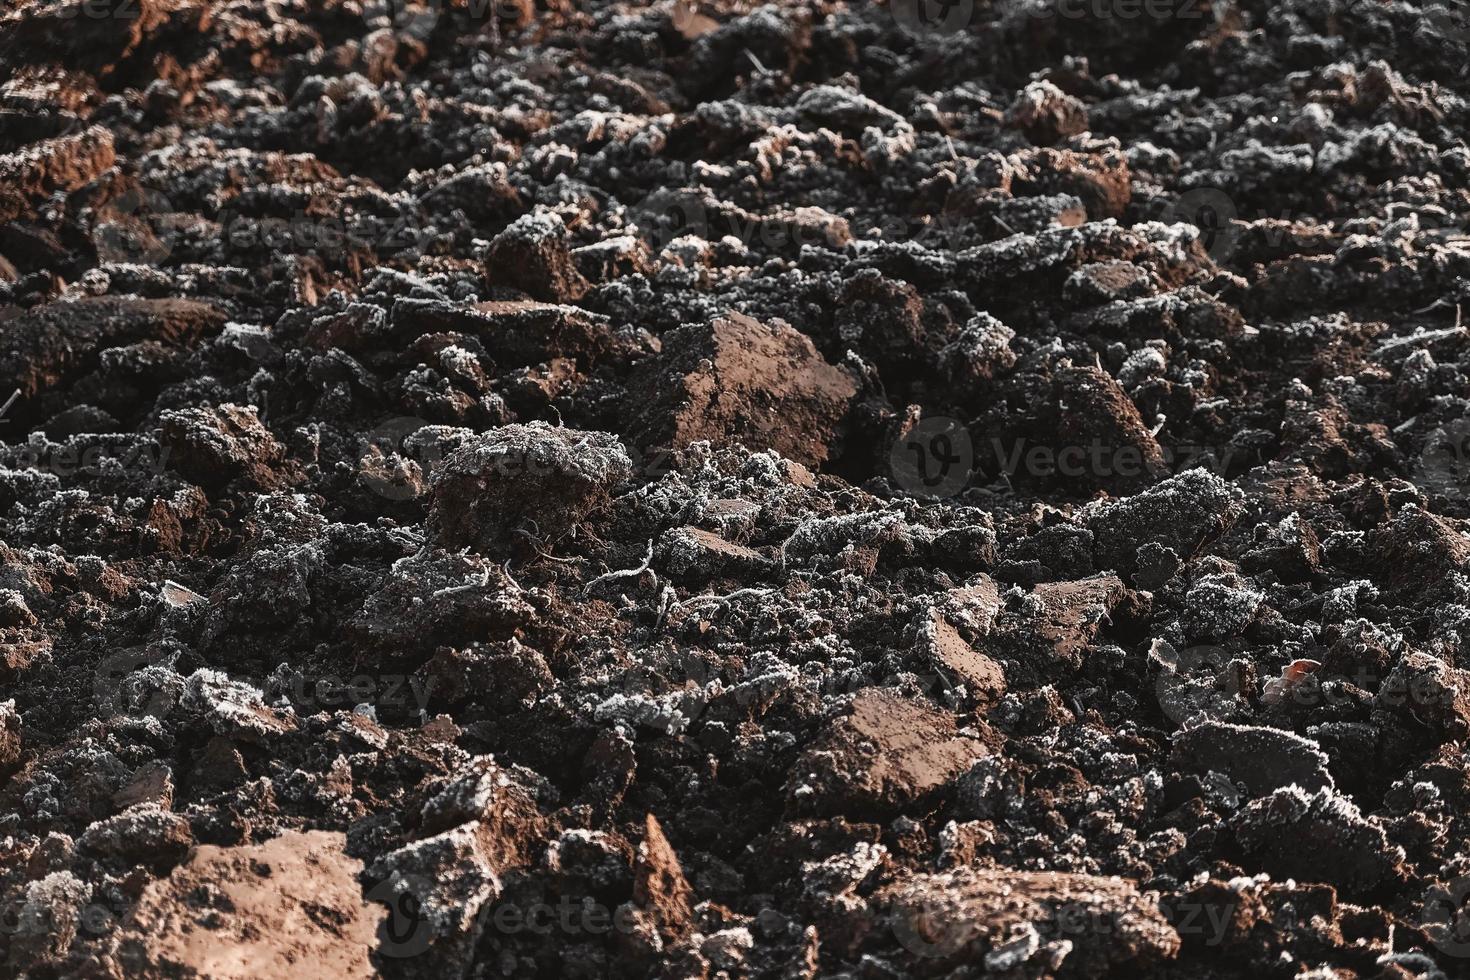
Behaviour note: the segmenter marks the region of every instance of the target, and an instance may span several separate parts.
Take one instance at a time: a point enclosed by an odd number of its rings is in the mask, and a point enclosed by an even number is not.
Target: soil
[[[15,0],[0,16],[0,945],[0,975],[31,978],[454,977],[1440,978],[1470,975],[1470,342],[1461,311],[1470,294],[1470,12],[1451,0],[828,2],[528,0]]]

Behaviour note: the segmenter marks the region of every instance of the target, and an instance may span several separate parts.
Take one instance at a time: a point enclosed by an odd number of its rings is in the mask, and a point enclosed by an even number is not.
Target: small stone
[[[1245,632],[1259,617],[1264,607],[1264,595],[1249,588],[1238,575],[1215,575],[1203,577],[1190,588],[1185,598],[1181,624],[1191,639],[1203,642],[1221,642]]]
[[[867,688],[854,697],[847,714],[831,722],[825,734],[798,760],[789,776],[786,789],[790,808],[803,812],[839,813],[853,818],[914,813],[927,806],[941,789],[969,768],[975,759],[990,755],[993,749],[983,741],[958,733],[951,715],[916,704],[879,688]]]
[[[174,788],[171,768],[162,762],[153,762],[140,767],[129,782],[113,796],[113,804],[122,810],[138,804],[150,803],[169,810],[173,804]]]
[[[490,756],[481,756],[461,769],[447,785],[428,800],[423,806],[420,830],[421,834],[430,835],[472,822],[480,827],[487,854],[497,867],[508,867],[525,862],[534,844],[544,836],[543,822],[532,793],[510,771],[496,764]]]
[[[981,704],[992,704],[1006,692],[1006,681],[1003,669],[994,659],[974,649],[946,619],[938,610],[930,609],[921,619],[918,632],[918,641],[922,655],[939,671],[964,686],[970,699]]]
[[[483,927],[482,907],[499,896],[502,889],[500,871],[487,850],[482,824],[472,821],[443,833],[410,843],[375,860],[368,868],[368,877],[378,883],[367,894],[395,910],[404,908],[408,895],[416,904],[413,934],[408,936],[402,953],[414,948],[422,950],[432,944],[438,953],[436,960],[446,968],[467,967],[473,944]]]
[[[198,785],[222,789],[239,785],[248,777],[248,771],[241,753],[229,739],[216,735],[209,738],[194,764],[192,779]]]
[[[25,885],[23,904],[10,910],[7,923],[10,945],[7,963],[13,968],[42,963],[46,958],[63,956],[78,934],[86,903],[92,897],[92,886],[69,871],[62,870],[50,873],[40,880]]]
[[[9,221],[30,216],[32,207],[54,192],[77,190],[101,175],[116,163],[113,132],[102,126],[93,126],[80,133],[60,136],[33,144],[17,152],[0,155],[0,220]]]
[[[1132,400],[1113,377],[1098,367],[1072,367],[1059,369],[1054,379],[1054,395],[1060,407],[1055,443],[1060,449],[1057,462],[1059,468],[1065,463],[1082,480],[1093,486],[1119,494],[1133,492],[1156,482],[1168,473],[1161,447],[1144,422]],[[1080,453],[1085,462],[1067,462],[1062,454],[1068,449]]]
[[[1131,594],[1116,575],[1100,575],[1087,579],[1064,582],[1046,583],[1036,586],[1033,594],[1042,604],[1041,621],[1037,628],[1038,634],[1051,648],[1059,663],[1073,669],[1082,665],[1085,648],[1092,643],[1112,615]]]
[[[487,272],[492,282],[503,283],[527,293],[534,299],[558,303],[574,302],[588,290],[589,284],[577,269],[567,242],[567,230],[561,216],[539,206],[535,211],[518,218],[492,240],[486,259]]]
[[[1388,594],[1421,600],[1443,588],[1452,574],[1470,567],[1470,543],[1463,532],[1457,531],[1441,518],[1412,504],[1407,506],[1393,520],[1374,529],[1368,536],[1369,553],[1373,556],[1368,573]]]
[[[1439,742],[1460,742],[1470,736],[1470,671],[1452,666],[1437,658],[1423,652],[1411,652],[1403,656],[1384,681],[1375,698],[1376,705],[1385,710],[1404,712],[1429,729]]]
[[[915,959],[910,962],[938,970],[953,969],[980,959],[997,968],[1022,969],[1024,975],[1053,975],[1043,962],[1026,965],[1034,957],[1050,961],[1057,954],[1080,967],[1080,976],[1139,975],[1176,957],[1181,944],[1180,936],[1159,911],[1158,906],[1126,879],[1067,873],[963,868],[939,874],[916,874],[880,890],[873,899],[900,946]],[[1027,932],[1039,932],[1055,941],[1055,948],[1044,947]]]
[[[705,579],[722,576],[741,576],[768,564],[760,553],[742,545],[735,544],[712,532],[689,526],[668,531],[659,542],[658,550],[661,555],[663,566],[672,575],[684,578]]]
[[[948,590],[943,597],[941,607],[947,620],[965,628],[977,635],[985,635],[991,631],[1004,604],[1000,597],[998,585],[989,575],[981,574],[970,579],[964,586]]]
[[[977,387],[988,383],[1014,366],[1018,357],[1010,345],[1016,336],[1015,331],[1001,321],[986,313],[978,313],[963,326],[951,341],[945,344],[938,352],[940,365],[952,384],[961,387]]]
[[[681,448],[703,439],[718,447],[741,444],[752,450],[772,449],[804,466],[818,467],[830,457],[843,420],[858,390],[849,372],[826,362],[808,337],[781,321],[763,323],[733,312],[708,324],[681,327],[664,336],[662,355],[647,361],[631,381],[625,404],[631,443],[646,449],[665,447]]]
[[[1150,272],[1130,262],[1118,259],[1084,265],[1071,274],[1063,285],[1063,295],[1068,302],[1078,306],[1089,306],[1151,295],[1155,290]]]
[[[1088,217],[1095,221],[1122,217],[1132,198],[1132,180],[1126,156],[1112,144],[1104,143],[1096,149],[1085,151],[1046,148],[1037,151],[1028,161],[1029,179],[1016,181],[1016,190],[1024,190],[1027,184],[1046,193],[1075,195],[1083,203]]]
[[[483,346],[488,356],[500,367],[533,367],[558,357],[569,359],[579,368],[590,369],[601,364],[623,365],[658,351],[658,342],[645,330],[617,325],[609,318],[575,306],[527,300],[496,300],[467,306],[436,300],[402,298],[395,302],[392,313],[394,335],[406,337],[451,332],[473,337]]]
[[[44,304],[5,322],[6,343],[0,347],[0,398],[19,387],[24,398],[35,397],[98,365],[100,352],[104,349],[151,341],[171,346],[186,346],[223,328],[226,318],[223,312],[208,303],[181,299],[142,299],[107,296]]]
[[[156,867],[172,865],[185,855],[194,842],[189,822],[181,816],[164,809],[156,803],[145,803],[130,808],[114,816],[96,822],[87,827],[78,840],[81,849],[104,858],[148,864]]]
[[[1052,144],[1064,137],[1082,133],[1088,129],[1088,115],[1086,107],[1080,100],[1064,92],[1050,81],[1036,81],[1027,85],[1018,95],[1005,114],[1005,124],[1023,131],[1032,142],[1039,144]]]
[[[1175,733],[1172,760],[1184,771],[1205,775],[1212,771],[1223,773],[1234,782],[1243,783],[1250,795],[1259,796],[1294,784],[1309,791],[1333,787],[1333,781],[1327,769],[1328,758],[1316,742],[1291,732],[1272,728],[1231,724],[1217,721],[1208,721]]]
[[[26,627],[35,625],[37,621],[21,593],[12,589],[0,589],[0,627]]]
[[[1131,576],[1143,545],[1155,543],[1173,551],[1178,557],[1188,560],[1230,528],[1242,512],[1243,493],[1216,474],[1202,469],[1190,469],[1125,499],[1094,501],[1078,511],[1079,522],[1094,534],[1096,566]]]
[[[232,680],[224,673],[202,668],[187,677],[179,706],[185,711],[201,715],[216,733],[227,738],[260,743],[295,729],[296,723],[294,711],[267,706],[264,702],[262,692],[246,683]]]
[[[182,585],[171,580],[165,580],[160,591],[161,596],[168,605],[175,608],[181,608],[201,601],[205,601],[205,597]]]
[[[188,479],[207,489],[218,489],[238,479],[253,489],[267,490],[279,488],[290,482],[281,470],[285,459],[285,449],[262,423],[255,408],[226,404],[216,408],[195,408],[167,411],[160,415],[163,443],[171,453],[170,464]]]
[[[469,547],[486,555],[500,555],[510,551],[512,533],[525,530],[546,548],[609,500],[612,488],[630,478],[633,467],[625,449],[610,435],[533,423],[507,425],[466,441],[447,458],[432,480],[428,523],[431,534],[442,547],[453,550]]]

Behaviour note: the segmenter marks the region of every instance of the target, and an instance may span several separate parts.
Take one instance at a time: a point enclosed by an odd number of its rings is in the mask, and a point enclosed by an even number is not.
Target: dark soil
[[[1470,973],[1470,331],[1470,10],[1457,0],[954,0],[606,3],[598,0],[14,0],[0,18],[0,951],[1,977],[823,977],[1432,978]]]

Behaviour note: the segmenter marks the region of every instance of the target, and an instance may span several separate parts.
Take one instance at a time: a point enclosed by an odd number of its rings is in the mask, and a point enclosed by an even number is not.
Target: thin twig
[[[649,540],[645,557],[642,563],[636,568],[612,571],[599,576],[588,582],[584,589],[584,596],[589,595],[593,587],[603,582],[622,578],[638,576],[649,569],[654,549],[653,539]]]
[[[694,597],[678,603],[679,608],[684,609],[705,605],[712,603],[728,605],[730,600],[745,595],[751,595],[761,597],[775,593],[777,589],[759,589],[748,587],[739,589],[725,595],[708,594]]]
[[[541,549],[539,540],[528,532],[523,529],[516,529],[511,533],[524,537],[530,543],[533,550],[542,558],[553,561],[563,563],[576,563],[579,559],[559,557],[549,554]]]

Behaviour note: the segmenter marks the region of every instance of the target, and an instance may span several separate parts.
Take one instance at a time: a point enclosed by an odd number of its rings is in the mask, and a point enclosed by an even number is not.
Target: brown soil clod
[[[701,439],[719,445],[739,443],[753,450],[771,449],[806,466],[818,466],[827,460],[857,388],[848,372],[825,362],[807,337],[785,323],[762,323],[741,314],[728,314],[704,326],[682,327],[664,338],[662,355],[646,363],[630,386],[626,402],[630,437],[637,446],[681,448]]]
[[[977,758],[990,754],[994,749],[980,738],[960,734],[946,715],[879,690],[865,690],[853,698],[849,713],[833,720],[808,753],[798,760],[787,783],[788,806],[796,812],[839,813],[855,817],[903,812],[928,803]]]
[[[269,973],[304,971],[316,976],[374,977],[370,958],[381,908],[363,900],[355,875],[361,864],[343,853],[345,840],[340,833],[313,831],[286,834],[260,845],[225,848],[203,846],[168,876],[150,884],[119,930],[117,960],[132,975],[141,977],[202,976],[243,979]]]
[[[12,0],[0,9],[0,977],[652,978],[1449,980],[1470,954],[1470,342],[1470,12],[1461,1],[892,0],[881,3],[569,0]]]

